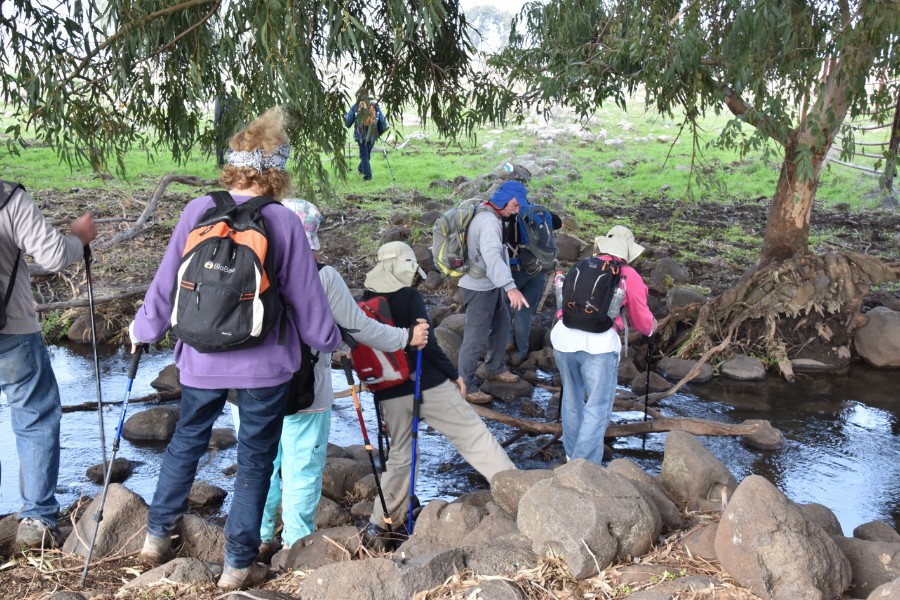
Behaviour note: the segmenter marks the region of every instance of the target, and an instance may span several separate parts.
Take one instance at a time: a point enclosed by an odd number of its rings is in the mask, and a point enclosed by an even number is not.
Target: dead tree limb
[[[121,241],[136,237],[144,228],[145,223],[153,215],[169,184],[174,182],[197,187],[204,187],[208,183],[196,176],[178,175],[174,173],[170,173],[163,177],[155,189],[150,201],[142,213],[132,226],[127,230],[115,236],[109,240],[98,244],[99,248],[106,249]]]
[[[174,400],[181,398],[181,389],[155,393],[140,397],[129,399],[129,404],[155,403]],[[62,413],[88,411],[97,410],[97,402],[95,400],[79,404],[62,406]],[[123,401],[105,401],[103,406],[112,406],[121,405]]]
[[[139,286],[135,286],[127,288],[114,294],[107,295],[94,298],[94,304],[98,305],[112,302],[124,299],[132,296],[145,294],[149,287],[149,284]],[[89,300],[86,298],[73,300],[41,304],[35,306],[36,313],[44,313],[56,310],[62,310],[89,306]]]
[[[653,432],[682,431],[698,436],[739,436],[755,447],[763,449],[777,449],[783,446],[784,441],[781,432],[773,427],[767,420],[748,420],[738,424],[732,424],[689,418],[673,418],[661,417],[646,421],[621,424],[610,424],[604,437],[619,437]],[[479,405],[471,405],[480,416],[535,434],[561,435],[562,427],[560,423],[552,422],[538,422],[511,416]]]

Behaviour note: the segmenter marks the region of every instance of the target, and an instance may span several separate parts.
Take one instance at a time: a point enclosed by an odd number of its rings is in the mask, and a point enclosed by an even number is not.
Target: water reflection
[[[857,525],[879,518],[897,527],[900,516],[900,440],[898,430],[897,372],[881,371],[856,366],[842,375],[801,376],[795,385],[777,379],[761,384],[715,381],[694,387],[663,402],[664,415],[684,416],[739,422],[748,419],[768,419],[785,434],[786,446],[780,451],[762,451],[746,447],[740,440],[726,437],[702,437],[703,444],[725,462],[739,481],[752,473],[765,476],[796,502],[819,502],[834,511],[848,536]],[[62,467],[57,498],[66,507],[83,494],[93,496],[99,488],[83,476],[88,467],[101,461],[97,417],[94,411],[64,413],[62,427]],[[416,492],[424,499],[453,497],[486,485],[439,433],[424,426],[420,434],[421,460]],[[96,401],[92,355],[87,347],[52,347],[51,356],[65,406]],[[6,401],[3,397],[0,401],[0,434],[7,443],[0,445],[0,458],[5,476],[0,483],[0,515],[15,511],[19,505],[16,473],[18,465]],[[137,446],[123,439],[118,455],[138,464],[126,485],[149,502],[155,488],[162,446]],[[615,456],[631,458],[652,474],[659,471],[666,435],[657,433],[615,440]],[[104,401],[122,401],[127,383],[128,358],[121,348],[100,348],[101,381]],[[343,446],[362,443],[352,399],[342,398],[335,405],[330,442]],[[231,491],[234,480],[222,472],[236,461],[236,450],[232,448],[206,454],[198,468],[198,478]],[[150,383],[171,360],[170,351],[156,351],[143,357],[132,392],[133,399],[153,392]],[[508,450],[519,467],[540,469],[549,463],[531,456],[551,438],[543,436],[518,440]],[[107,447],[111,446],[120,407],[111,405],[104,413]],[[360,397],[371,438],[375,442],[375,419],[371,396],[364,392]],[[509,439],[516,430],[502,424],[488,423],[499,440]],[[551,394],[538,387],[532,400],[546,410]],[[642,412],[616,413],[616,421],[642,420]],[[347,388],[343,372],[335,371],[332,377],[336,391]],[[216,423],[216,427],[232,428],[230,413],[226,409]],[[499,403],[496,409],[517,415],[517,405]],[[128,415],[147,409],[146,404],[131,404]],[[550,458],[562,456],[560,444],[551,447]],[[229,509],[228,498],[222,512]]]

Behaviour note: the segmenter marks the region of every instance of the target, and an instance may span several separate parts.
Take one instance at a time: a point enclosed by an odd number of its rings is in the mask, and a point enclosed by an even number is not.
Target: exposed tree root
[[[840,252],[818,256],[805,255],[759,269],[739,284],[703,306],[682,307],[665,318],[659,327],[662,344],[683,358],[694,357],[710,350],[723,340],[730,338],[732,343],[715,354],[725,357],[736,352],[760,355],[776,361],[781,372],[789,381],[793,379],[792,359],[812,351],[849,360],[853,330],[866,322],[859,309],[871,285],[900,280],[900,261],[886,262],[876,257],[856,253]]]

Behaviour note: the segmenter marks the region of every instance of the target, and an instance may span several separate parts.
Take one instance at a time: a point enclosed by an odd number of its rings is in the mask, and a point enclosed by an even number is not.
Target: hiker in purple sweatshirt
[[[238,442],[238,469],[231,508],[225,527],[225,566],[217,585],[224,589],[236,589],[262,582],[269,570],[255,561],[260,543],[260,525],[279,440],[290,379],[300,364],[300,337],[314,349],[328,354],[338,347],[342,339],[333,319],[301,221],[277,202],[263,207],[278,289],[292,310],[279,313],[289,321],[285,329],[277,322],[261,344],[248,348],[203,354],[179,340],[174,355],[182,387],[181,411],[176,429],[164,455],[156,491],[149,510],[147,532],[141,555],[148,562],[159,564],[173,558],[172,539],[187,508],[187,497],[194,480],[199,459],[206,451],[214,422],[223,410],[229,389],[237,389],[241,424]],[[279,199],[289,190],[290,176],[284,171],[288,154],[282,111],[272,108],[231,139],[221,180],[238,205],[259,194]],[[188,234],[206,210],[215,205],[208,195],[189,202],[173,233],[157,273],[130,328],[132,344],[161,340],[171,326],[172,292]]]

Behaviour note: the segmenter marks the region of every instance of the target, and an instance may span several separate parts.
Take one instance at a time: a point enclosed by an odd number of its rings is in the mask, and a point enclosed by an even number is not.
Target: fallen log
[[[607,429],[605,437],[620,437],[654,432],[683,431],[698,436],[741,436],[748,444],[761,449],[778,449],[784,446],[783,434],[766,420],[749,420],[736,424],[732,424],[689,418],[658,417],[644,421],[620,424],[612,423]],[[484,418],[490,419],[535,434],[561,435],[562,427],[560,423],[552,422],[538,422],[507,415],[480,405],[471,405],[475,412]]]
[[[92,300],[95,306],[120,300],[133,296],[145,294],[149,287],[149,284],[127,288],[114,294],[96,297]],[[41,313],[72,308],[87,307],[90,303],[88,298],[48,303],[35,305],[36,312]]]
[[[129,399],[129,404],[152,403],[157,403],[179,399],[181,396],[181,389],[173,391],[159,392],[140,397],[132,398]],[[62,412],[64,413],[97,410],[97,401],[92,401],[74,405],[66,405],[62,406]],[[104,401],[103,406],[117,406],[122,404],[122,401]]]

